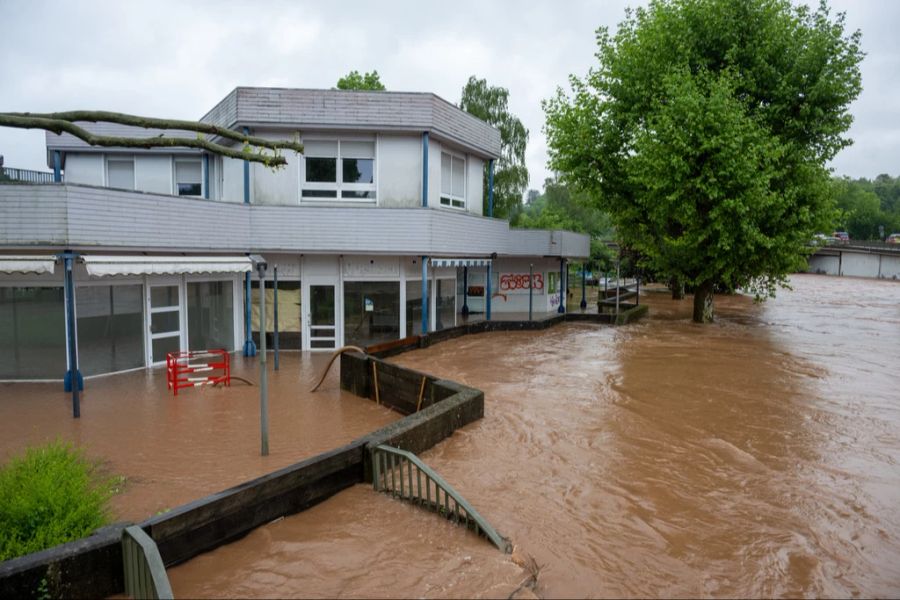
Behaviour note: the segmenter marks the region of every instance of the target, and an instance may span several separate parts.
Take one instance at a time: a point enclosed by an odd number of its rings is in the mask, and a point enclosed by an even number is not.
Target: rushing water
[[[744,296],[716,298],[717,323],[703,326],[690,323],[690,300],[675,302],[663,294],[646,294],[653,317],[619,329],[573,322],[541,332],[490,333],[461,338],[397,357],[396,362],[484,389],[487,415],[423,455],[423,459],[462,492],[517,548],[512,560],[469,532],[360,485],[304,513],[261,527],[239,542],[215,550],[170,571],[176,596],[509,596],[528,575],[519,565],[529,555],[541,566],[534,593],[543,597],[651,596],[898,596],[900,585],[900,283],[796,275],[793,289],[760,306]]]

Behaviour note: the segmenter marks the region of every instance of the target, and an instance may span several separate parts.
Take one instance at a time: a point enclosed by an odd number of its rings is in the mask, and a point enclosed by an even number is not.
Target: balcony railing
[[[43,184],[54,183],[54,174],[50,172],[37,171],[33,170],[8,167],[0,167],[0,183],[18,183]]]

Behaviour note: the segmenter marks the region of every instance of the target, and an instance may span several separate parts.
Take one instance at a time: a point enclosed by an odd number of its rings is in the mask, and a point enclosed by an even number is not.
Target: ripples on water
[[[549,597],[637,596],[898,596],[900,583],[900,283],[796,275],[793,289],[760,306],[743,296],[716,298],[717,323],[700,327],[690,322],[690,300],[675,302],[663,294],[648,294],[652,319],[618,329],[572,322],[543,332],[492,333],[461,338],[395,358],[398,363],[475,386],[486,392],[486,418],[453,436],[422,456],[517,545],[517,554],[531,554],[542,567],[536,594]],[[250,536],[171,571],[176,594],[262,596],[506,596],[526,577],[520,568],[483,541],[424,512],[358,486],[313,509],[255,531]]]

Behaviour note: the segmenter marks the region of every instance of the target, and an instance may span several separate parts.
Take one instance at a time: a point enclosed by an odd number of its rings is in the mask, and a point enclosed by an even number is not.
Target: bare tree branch
[[[270,167],[279,167],[287,164],[285,158],[278,153],[285,149],[303,153],[303,145],[298,142],[283,140],[272,140],[248,135],[216,125],[192,121],[151,118],[104,111],[70,111],[55,113],[0,113],[0,126],[28,129],[41,129],[58,134],[68,133],[93,146],[138,148],[183,147],[203,149],[215,154],[231,158],[261,163]],[[187,130],[233,140],[245,144],[242,150],[211,142],[201,135],[193,138],[159,136],[146,138],[95,135],[73,122],[108,122],[145,128]],[[262,148],[272,150],[273,154],[263,153]],[[251,146],[256,146],[256,151],[251,150]]]

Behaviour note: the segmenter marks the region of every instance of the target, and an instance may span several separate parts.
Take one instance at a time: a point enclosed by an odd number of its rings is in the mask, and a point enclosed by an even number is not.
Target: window
[[[134,161],[133,157],[124,158],[114,157],[107,158],[107,186],[111,188],[115,188],[131,190],[135,190]]]
[[[202,187],[202,166],[200,160],[175,160],[175,191],[178,196],[202,196],[203,192]]]
[[[329,140],[304,140],[305,152],[305,167],[302,188],[302,198],[309,200],[332,199],[375,200],[375,143],[371,141]]]
[[[466,209],[465,196],[466,178],[465,167],[466,163],[465,159],[456,155],[443,152],[441,154],[441,194],[440,201],[441,205],[455,208]]]

